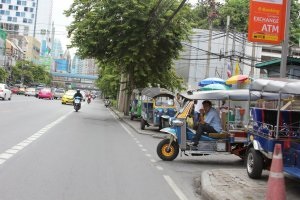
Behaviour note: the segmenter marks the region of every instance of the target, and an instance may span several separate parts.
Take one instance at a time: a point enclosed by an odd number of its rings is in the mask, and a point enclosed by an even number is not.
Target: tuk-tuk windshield
[[[174,99],[169,97],[157,97],[155,100],[155,106],[174,106]]]

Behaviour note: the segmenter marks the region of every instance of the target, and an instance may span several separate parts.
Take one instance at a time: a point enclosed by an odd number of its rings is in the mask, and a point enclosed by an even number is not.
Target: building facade
[[[198,83],[202,80],[209,77],[218,77],[226,80],[228,77],[228,71],[232,74],[237,65],[241,74],[249,75],[252,77],[260,77],[260,70],[254,67],[256,62],[256,58],[261,56],[261,47],[252,45],[252,43],[248,43],[245,34],[237,33],[230,33],[227,38],[225,32],[216,31],[212,31],[211,38],[209,34],[209,30],[198,29],[194,29],[189,41],[184,42],[182,43],[184,48],[180,54],[180,58],[175,61],[175,65],[176,73],[183,78],[188,89],[195,89],[199,88]]]

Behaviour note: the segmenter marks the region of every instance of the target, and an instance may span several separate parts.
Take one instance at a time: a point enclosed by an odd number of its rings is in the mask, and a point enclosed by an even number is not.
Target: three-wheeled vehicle
[[[237,90],[202,91],[195,92],[191,95],[187,94],[181,94],[184,98],[188,99],[183,107],[174,119],[170,120],[171,127],[162,129],[161,131],[169,134],[168,138],[162,140],[157,147],[157,155],[163,160],[168,161],[172,161],[178,156],[179,150],[186,155],[197,156],[216,154],[235,154],[243,159],[245,156],[248,142],[247,133],[245,126],[247,119],[244,117],[248,110],[244,109],[240,106],[235,107],[223,113],[221,118],[222,122],[222,133],[208,133],[208,136],[202,135],[196,150],[192,148],[191,143],[196,131],[187,126],[186,120],[188,116],[193,109],[194,104],[194,100],[209,100],[219,102],[226,100],[227,101],[230,109],[232,104],[240,105],[244,104],[244,107],[248,108],[248,100],[255,100],[259,97],[254,94],[249,96],[249,89],[239,89]],[[230,114],[232,112],[236,113],[235,119],[233,120]]]
[[[141,90],[137,89],[136,89],[132,91],[133,100],[131,101],[129,115],[130,115],[130,119],[133,120],[136,118],[139,119],[141,118],[142,108],[142,107]]]
[[[250,177],[256,179],[261,177],[262,171],[264,169],[270,169],[275,144],[280,143],[282,148],[284,172],[285,172],[297,178],[300,178],[300,80],[284,79],[271,80],[261,79],[257,79],[250,84],[250,93],[259,91],[261,94],[261,99],[258,104],[251,108],[252,119],[248,130],[249,132],[249,143],[247,151],[247,157],[246,161],[247,165],[247,172]],[[270,94],[272,94],[272,98],[270,98]]]
[[[153,87],[151,88],[144,88],[142,91],[142,104],[141,102],[142,108],[142,118],[140,124],[141,129],[144,130],[146,125],[147,126],[152,126],[159,127],[160,130],[164,127],[169,126],[169,119],[170,117],[174,117],[177,111],[176,108],[174,100],[175,97],[174,94],[166,89],[157,87]]]

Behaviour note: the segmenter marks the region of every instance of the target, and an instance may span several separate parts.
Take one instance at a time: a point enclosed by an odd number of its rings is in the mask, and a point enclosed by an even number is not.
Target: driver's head
[[[204,100],[202,104],[203,106],[204,111],[205,109],[205,113],[207,113],[209,111],[212,106],[212,105],[211,101],[205,100],[205,102]]]
[[[80,93],[80,89],[77,89],[77,93]]]

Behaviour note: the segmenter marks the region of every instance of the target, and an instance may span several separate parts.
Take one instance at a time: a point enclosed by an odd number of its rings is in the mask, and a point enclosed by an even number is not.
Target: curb
[[[209,170],[206,170],[202,172],[201,176],[200,189],[200,193],[204,199],[209,200],[213,200],[220,199],[220,196],[215,194],[213,191],[215,191],[215,190],[211,183],[210,176],[213,173]]]

